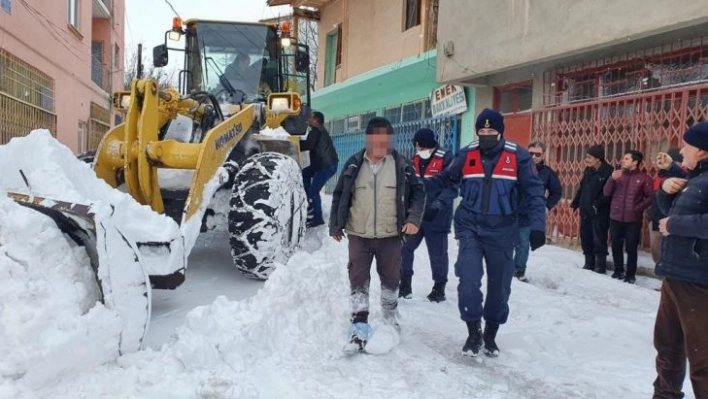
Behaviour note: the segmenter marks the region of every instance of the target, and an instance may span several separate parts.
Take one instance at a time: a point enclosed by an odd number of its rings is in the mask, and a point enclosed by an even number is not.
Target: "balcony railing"
[[[110,94],[112,89],[111,86],[111,74],[109,70],[103,66],[100,60],[95,57],[92,58],[91,73],[91,77],[92,81],[105,91]]]

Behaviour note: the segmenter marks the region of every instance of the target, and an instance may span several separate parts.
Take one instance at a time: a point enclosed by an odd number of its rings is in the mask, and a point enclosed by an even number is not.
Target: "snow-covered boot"
[[[479,353],[482,347],[483,343],[482,331],[481,326],[481,320],[471,322],[467,322],[468,332],[469,335],[463,347],[462,352],[463,356],[469,356],[476,357]]]
[[[347,352],[363,351],[369,339],[371,338],[373,331],[371,327],[368,323],[357,322],[351,324],[347,332],[348,342],[345,346],[344,350]]]
[[[595,270],[593,270],[597,273],[602,274],[606,274],[607,265],[607,261],[606,256],[602,255],[600,255],[596,257]]]
[[[593,255],[585,255],[585,263],[583,267],[583,269],[588,270],[595,270],[596,266],[595,260],[595,256]]]
[[[445,290],[446,282],[436,282],[433,287],[431,293],[426,298],[431,302],[436,302],[438,303],[446,300],[445,294]]]
[[[495,341],[495,338],[499,328],[499,324],[490,322],[486,322],[483,335],[485,354],[489,357],[497,357],[499,353],[499,349]]]
[[[412,280],[412,276],[402,276],[399,288],[399,298],[403,298],[408,299],[412,298],[412,289],[411,284]]]

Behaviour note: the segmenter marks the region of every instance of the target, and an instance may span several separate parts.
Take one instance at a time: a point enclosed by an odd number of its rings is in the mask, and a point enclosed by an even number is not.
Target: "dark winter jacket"
[[[652,181],[651,177],[647,174],[638,170],[630,172],[626,172],[617,180],[610,178],[605,185],[604,190],[604,195],[611,198],[610,218],[615,221],[626,223],[634,223],[643,221],[643,212],[650,206],[654,194]]]
[[[586,167],[579,187],[571,204],[571,209],[579,209],[581,218],[585,219],[594,217],[609,218],[609,199],[604,195],[603,190],[613,171],[612,167],[604,161],[599,168]]]
[[[392,153],[396,166],[397,214],[397,223],[398,231],[401,232],[404,224],[411,223],[419,227],[421,226],[423,212],[425,208],[425,189],[422,179],[416,175],[414,165],[395,150]],[[347,224],[354,183],[364,159],[364,149],[348,159],[343,168],[333,194],[329,224],[330,235],[341,234]]]
[[[453,201],[458,196],[459,190],[458,185],[453,185],[445,189],[440,189],[429,183],[430,178],[440,173],[445,169],[453,162],[454,158],[452,153],[438,147],[433,150],[433,155],[428,160],[424,160],[418,155],[414,156],[413,163],[416,167],[418,176],[422,176],[425,184],[426,196],[426,207],[424,215],[430,215],[433,220],[423,220],[422,225],[423,229],[428,232],[432,232],[449,233],[451,229],[453,210]]]
[[[660,211],[668,215],[667,229],[670,235],[662,237],[660,257],[655,270],[658,275],[682,281],[701,284],[708,284],[708,160],[702,160],[695,169],[689,173],[687,186],[683,191],[673,195],[669,195],[661,189],[657,193]]]
[[[337,153],[332,140],[328,132],[323,126],[311,128],[306,140],[301,141],[300,146],[301,151],[310,151],[310,166],[315,171],[323,170],[333,165],[338,164],[339,160]]]
[[[547,210],[549,211],[557,205],[562,195],[562,187],[559,179],[555,171],[541,162],[535,166],[539,177],[543,183],[544,187],[544,194],[548,191],[548,195],[545,201]],[[525,227],[530,225],[527,206],[524,198],[519,209],[519,225]]]
[[[660,169],[657,176],[654,181],[654,191],[658,192],[662,183],[665,179],[673,177],[684,178],[686,177],[686,172],[678,163],[672,163],[671,167],[668,170]],[[653,197],[652,204],[648,212],[648,216],[651,223],[651,229],[654,231],[658,231],[659,220],[665,217],[667,214],[662,213],[658,205],[658,196],[654,195]]]
[[[462,199],[455,214],[455,226],[457,237],[463,232],[472,232],[480,236],[494,237],[503,241],[513,233],[518,237],[518,213],[522,195],[527,199],[526,203],[529,210],[531,231],[545,231],[545,199],[543,193],[543,184],[532,166],[532,161],[528,151],[503,138],[492,150],[482,151],[475,142],[462,149],[456,157],[452,165],[439,175],[429,179],[431,184],[440,188],[448,187],[454,184],[460,184],[460,194]],[[514,244],[514,240],[500,244]]]

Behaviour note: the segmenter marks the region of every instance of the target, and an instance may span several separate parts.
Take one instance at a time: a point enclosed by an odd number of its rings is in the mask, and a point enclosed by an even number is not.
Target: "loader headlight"
[[[272,112],[278,113],[279,112],[290,111],[290,103],[289,98],[283,98],[285,97],[281,98],[273,98],[271,101],[270,107]]]
[[[132,101],[132,96],[130,95],[125,95],[120,97],[120,108],[127,109],[128,109]]]

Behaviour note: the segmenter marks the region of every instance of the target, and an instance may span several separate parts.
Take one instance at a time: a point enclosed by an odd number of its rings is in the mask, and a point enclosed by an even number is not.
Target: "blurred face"
[[[541,147],[531,146],[533,147],[529,147],[529,153],[530,153],[535,164],[537,164],[541,163],[544,159],[544,153],[542,148]]]
[[[587,154],[585,158],[585,163],[587,167],[591,167],[596,169],[600,167],[601,163],[601,160],[592,156],[592,155]]]
[[[621,160],[620,164],[622,169],[627,171],[631,171],[637,169],[638,163],[638,162],[633,159],[631,155],[632,154],[625,154]]]
[[[393,146],[393,135],[389,135],[386,128],[375,128],[372,134],[366,135],[367,151],[370,157],[377,158],[381,158],[385,157]]]
[[[688,144],[684,141],[680,152],[683,157],[683,166],[687,167],[687,168],[692,170],[696,168],[697,164],[702,160],[708,158],[708,152]]]
[[[319,120],[317,118],[313,117],[312,116],[309,120],[309,126],[314,127],[320,126],[319,125]]]

